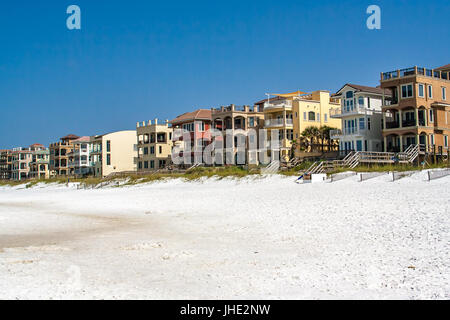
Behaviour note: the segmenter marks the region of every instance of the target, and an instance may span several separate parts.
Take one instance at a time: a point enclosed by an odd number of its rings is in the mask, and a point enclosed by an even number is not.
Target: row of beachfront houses
[[[279,138],[278,151],[282,161],[338,151],[345,153],[351,151],[401,152],[413,144],[421,144],[427,149],[433,148],[434,152],[447,153],[450,127],[450,101],[448,94],[450,87],[450,64],[434,69],[415,67],[381,73],[380,85],[376,87],[346,84],[334,94],[322,90],[306,93],[300,91],[284,94],[267,94],[267,98],[259,101],[250,106],[231,106],[207,109],[200,109],[182,114],[170,121],[151,120],[137,123],[136,129],[91,136],[68,135],[47,147],[36,143],[28,147],[9,150],[0,150],[0,179],[22,180],[32,178],[46,178],[54,176],[78,176],[93,175],[103,177],[119,172],[143,172],[163,169],[173,165],[173,151],[175,147],[183,155],[183,138],[176,134],[178,128],[189,132],[191,146],[206,148],[213,140],[210,128],[222,133],[230,132],[245,136],[249,131],[258,132],[264,130],[268,142],[274,132]],[[314,138],[305,134],[305,129],[312,128],[332,128],[327,141],[322,140],[322,149],[314,148],[311,142]],[[232,141],[223,139],[224,147],[236,152],[237,136]],[[201,156],[197,158],[194,149],[188,148],[192,160],[189,164],[203,161]],[[246,163],[259,156],[246,152]],[[248,137],[243,146],[251,144]]]

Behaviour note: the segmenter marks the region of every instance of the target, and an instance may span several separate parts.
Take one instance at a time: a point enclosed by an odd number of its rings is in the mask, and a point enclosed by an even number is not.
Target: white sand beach
[[[338,182],[299,185],[294,183],[295,178],[276,176],[261,178],[230,179],[184,182],[179,179],[126,187],[79,190],[61,185],[38,185],[32,188],[18,187],[0,187],[0,299],[328,299],[450,299],[450,176],[428,182],[425,171],[393,182],[386,175],[359,183],[355,176]]]

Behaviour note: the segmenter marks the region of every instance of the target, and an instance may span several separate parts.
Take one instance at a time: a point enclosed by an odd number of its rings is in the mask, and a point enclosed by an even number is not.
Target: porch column
[[[401,135],[399,135],[399,144],[400,152],[403,152],[403,136]]]
[[[387,138],[385,135],[384,140],[384,152],[387,152]]]
[[[385,131],[386,129],[386,112],[383,112],[383,127]]]
[[[425,126],[428,126],[428,113],[427,109],[424,109],[424,118]]]
[[[398,112],[399,120],[399,128],[402,128],[402,112],[401,108]]]
[[[416,126],[419,126],[419,111],[417,107],[415,110]]]
[[[420,144],[420,137],[418,133],[416,136],[416,145]]]

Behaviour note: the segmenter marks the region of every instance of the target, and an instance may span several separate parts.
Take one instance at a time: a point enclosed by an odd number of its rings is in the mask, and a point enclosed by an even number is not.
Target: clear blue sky
[[[379,82],[380,72],[417,65],[435,67],[450,63],[450,0],[364,1],[286,0],[168,1],[130,0],[14,1],[2,1],[0,12],[0,148],[28,145],[37,142],[48,144],[67,134],[90,135],[118,130],[135,128],[135,122],[156,118],[169,120],[181,113],[201,108],[231,104],[251,104],[264,97],[266,92],[286,92],[298,89],[309,91],[320,89],[335,91],[347,82],[376,86]],[[80,5],[82,13],[82,31],[69,31],[66,27],[66,7],[71,4]],[[366,8],[371,4],[380,5],[382,12],[382,30],[372,32],[366,28]]]

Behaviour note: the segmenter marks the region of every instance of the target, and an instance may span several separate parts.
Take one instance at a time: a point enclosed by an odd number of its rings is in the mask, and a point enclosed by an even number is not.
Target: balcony
[[[398,121],[389,121],[391,122],[386,122],[386,129],[395,129],[400,128],[400,125]]]
[[[330,109],[330,117],[333,118],[340,118],[348,116],[357,115],[373,114],[373,110],[366,108],[362,105],[357,105],[359,106],[351,107],[346,107],[334,108]]]
[[[344,128],[346,129],[338,130],[332,130],[330,131],[330,135],[331,139],[339,139],[343,137],[344,136],[364,136],[367,132],[367,130],[365,129],[351,128]]]
[[[289,126],[293,126],[293,119],[285,119],[285,123],[283,120],[284,119],[267,119],[269,120],[265,120],[265,127],[280,127]]]
[[[267,102],[264,104],[264,111],[268,111],[280,109],[286,109],[291,110],[292,108],[292,101],[288,100],[287,100],[277,103],[278,102],[273,103]]]
[[[402,78],[411,76],[418,75],[434,78],[445,80],[450,80],[449,76],[449,72],[442,72],[437,70],[424,68],[425,67],[418,67],[417,66],[388,72],[381,73],[381,81],[385,81]]]

